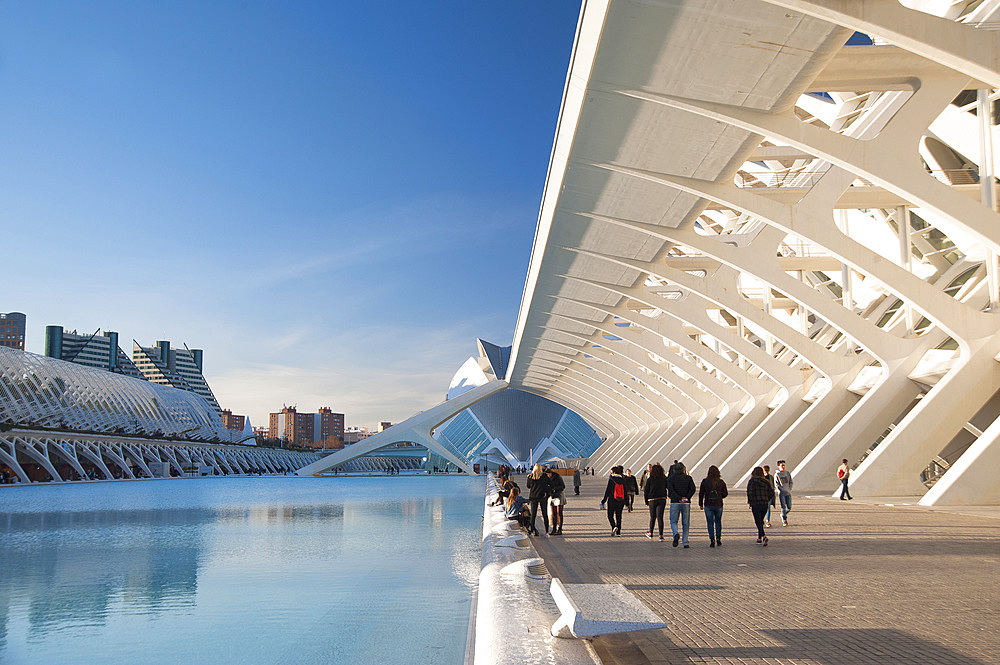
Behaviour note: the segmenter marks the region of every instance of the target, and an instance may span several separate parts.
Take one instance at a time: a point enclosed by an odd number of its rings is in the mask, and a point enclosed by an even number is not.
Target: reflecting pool
[[[392,477],[380,478],[218,478],[0,488],[0,663],[244,663],[248,664],[461,663],[465,649],[471,601],[478,578],[484,482],[481,477]]]

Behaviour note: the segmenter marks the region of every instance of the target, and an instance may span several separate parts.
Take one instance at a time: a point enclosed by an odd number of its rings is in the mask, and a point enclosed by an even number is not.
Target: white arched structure
[[[608,439],[590,460],[598,470],[682,458],[697,475],[713,464],[738,485],[755,465],[787,459],[797,489],[833,491],[841,458],[853,464],[852,493],[871,496],[922,495],[922,503],[999,503],[1000,357],[1000,215],[997,211],[997,90],[1000,86],[1000,33],[986,28],[1000,19],[1000,1],[684,0],[665,2],[590,0],[581,12],[507,376],[510,385],[556,400],[581,414]]]
[[[492,380],[462,393],[385,430],[320,459],[297,470],[295,475],[304,476],[311,475],[316,476],[363,456],[395,443],[414,443],[425,446],[428,450],[446,459],[467,473],[473,472],[466,458],[456,451],[452,450],[432,436],[434,429],[468,407],[485,398],[508,387],[508,382],[501,380]]]

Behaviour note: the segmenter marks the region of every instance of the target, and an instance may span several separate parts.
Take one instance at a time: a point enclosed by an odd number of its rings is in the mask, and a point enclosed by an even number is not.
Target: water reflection
[[[294,643],[299,662],[370,662],[365,650],[382,651],[399,639],[421,654],[441,656],[443,649],[462,654],[471,587],[477,576],[481,488],[467,483],[450,488],[408,487],[404,478],[387,488],[372,484],[304,485],[302,480],[273,479],[271,485],[224,485],[217,480],[190,483],[182,492],[152,483],[124,509],[120,497],[103,488],[62,502],[69,510],[35,510],[39,496],[0,491],[0,662],[76,662],[86,652],[88,662],[175,662],[188,659],[201,662],[282,662]],[[417,617],[442,621],[447,627],[415,638],[407,634]],[[108,509],[80,509],[88,501]]]
[[[103,625],[113,604],[121,613],[154,614],[165,606],[175,608],[189,605],[197,587],[198,560],[201,548],[201,526],[213,519],[212,511],[171,510],[165,511],[140,510],[136,511],[92,511],[76,513],[43,513],[6,515],[0,521],[0,588],[13,591],[0,595],[0,611],[6,615],[11,602],[26,605],[29,638],[70,626]]]

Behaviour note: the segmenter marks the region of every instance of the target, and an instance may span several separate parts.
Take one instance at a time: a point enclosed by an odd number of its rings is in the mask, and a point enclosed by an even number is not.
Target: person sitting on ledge
[[[521,528],[527,529],[530,521],[530,512],[527,506],[527,502],[524,498],[520,496],[520,489],[515,485],[510,488],[508,497],[505,506],[505,513],[508,519],[516,520]]]
[[[510,494],[511,487],[518,487],[517,484],[510,480],[503,481],[501,488],[498,491],[498,495],[497,499],[494,503],[495,506],[504,505]]]

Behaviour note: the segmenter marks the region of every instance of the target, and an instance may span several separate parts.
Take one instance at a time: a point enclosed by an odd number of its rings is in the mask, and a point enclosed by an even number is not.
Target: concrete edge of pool
[[[474,631],[470,629],[465,661],[466,665],[521,665],[539,663],[557,663],[561,665],[602,665],[600,660],[587,640],[551,637],[550,628],[560,613],[549,591],[550,578],[546,573],[537,578],[529,576],[536,560],[541,561],[527,536],[515,542],[509,539],[519,533],[516,528],[512,530],[502,510],[491,506],[491,498],[496,496],[494,479],[491,474],[488,478],[484,501],[481,568],[474,614]]]

